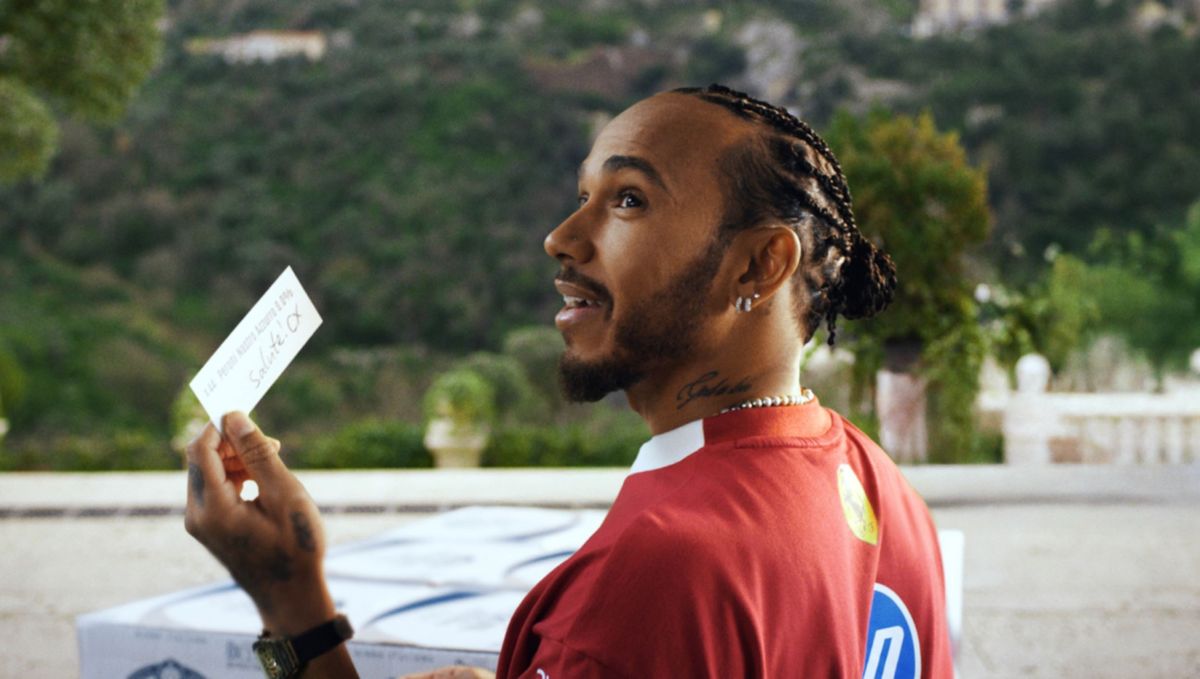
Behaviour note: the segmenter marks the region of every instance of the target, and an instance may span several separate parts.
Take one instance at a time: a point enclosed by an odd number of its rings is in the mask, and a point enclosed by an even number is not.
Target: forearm
[[[303,583],[296,583],[286,596],[278,596],[269,601],[256,600],[265,630],[275,636],[294,637],[334,618],[338,613],[323,577],[319,574]]]
[[[189,478],[185,527],[221,561],[258,607],[267,635],[257,649],[266,667],[293,668],[289,656],[310,657],[299,676],[342,679],[358,677],[344,642],[350,632],[339,618],[323,574],[324,533],[317,507],[298,480],[289,472],[278,456],[279,442],[266,436],[241,413],[226,416],[224,438],[210,425],[188,446]],[[259,483],[259,497],[252,502],[242,501],[238,491],[247,477]]]
[[[333,618],[337,613],[335,605],[322,576],[318,574],[311,586],[305,588],[305,594],[291,598],[285,602],[279,602],[261,613],[265,628],[273,635],[295,637]],[[311,660],[300,675],[300,679],[357,679],[358,675],[346,645],[342,643],[326,653]]]

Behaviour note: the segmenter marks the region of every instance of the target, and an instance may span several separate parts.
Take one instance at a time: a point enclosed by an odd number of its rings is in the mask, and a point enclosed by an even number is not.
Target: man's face
[[[568,346],[561,364],[564,391],[570,400],[595,400],[612,391],[629,388],[650,375],[669,370],[683,358],[705,350],[705,320],[726,306],[725,293],[713,291],[712,280],[720,269],[725,247],[715,236],[724,209],[717,161],[723,149],[748,133],[748,126],[717,106],[687,95],[665,94],[638,103],[612,121],[599,136],[579,172],[579,208],[546,238],[545,249],[563,265],[555,284],[567,303],[554,319]]]

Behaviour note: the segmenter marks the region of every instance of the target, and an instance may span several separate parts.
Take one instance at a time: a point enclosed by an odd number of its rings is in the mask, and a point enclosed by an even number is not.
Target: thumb
[[[223,422],[223,429],[230,443],[246,468],[248,475],[260,485],[260,492],[272,488],[277,488],[290,478],[290,474],[279,456],[280,444],[278,440],[268,437],[243,413],[234,411],[225,415]]]

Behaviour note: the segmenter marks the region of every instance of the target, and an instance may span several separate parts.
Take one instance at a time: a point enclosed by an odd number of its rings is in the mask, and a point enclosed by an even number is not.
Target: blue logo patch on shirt
[[[866,643],[866,655],[863,679],[917,679],[921,672],[920,646],[916,628],[910,612],[898,594],[884,585],[876,582],[870,612]]]

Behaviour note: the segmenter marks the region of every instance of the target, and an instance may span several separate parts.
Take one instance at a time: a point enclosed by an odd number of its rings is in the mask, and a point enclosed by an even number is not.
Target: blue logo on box
[[[127,679],[206,679],[203,675],[182,665],[171,658],[161,663],[144,667],[130,674]]]
[[[866,643],[866,657],[863,679],[915,679],[920,677],[921,669],[920,646],[916,628],[911,615],[903,601],[895,591],[876,582],[871,606]]]

